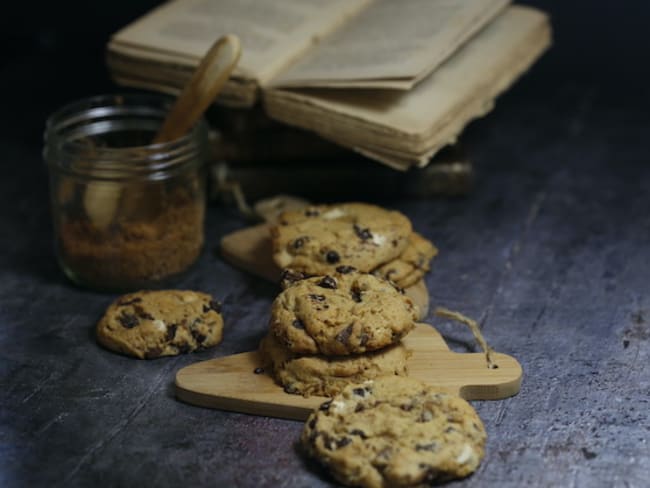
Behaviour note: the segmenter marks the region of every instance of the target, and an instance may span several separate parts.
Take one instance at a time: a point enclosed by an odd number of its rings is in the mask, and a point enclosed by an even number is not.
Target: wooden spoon
[[[164,120],[160,129],[154,138],[153,143],[162,143],[172,141],[186,134],[194,125],[214,100],[224,85],[240,58],[241,50],[239,39],[233,35],[227,35],[217,40],[207,52]],[[107,229],[114,219],[122,198],[122,184],[118,182],[89,182],[84,193],[84,205],[86,213],[95,226],[100,229]],[[128,202],[122,202],[128,207]]]
[[[217,40],[206,53],[189,81],[185,86],[172,108],[166,117],[159,131],[155,137],[153,143],[169,142],[182,136],[190,130],[214,100],[226,82],[241,56],[241,48],[239,39],[233,35],[226,35]]]

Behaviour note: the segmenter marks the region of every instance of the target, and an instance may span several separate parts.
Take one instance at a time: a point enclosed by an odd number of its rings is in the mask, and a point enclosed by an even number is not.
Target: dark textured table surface
[[[477,169],[476,189],[466,198],[380,201],[409,215],[418,230],[437,244],[441,252],[427,281],[432,303],[456,309],[480,320],[487,339],[496,350],[518,357],[526,374],[520,394],[504,401],[474,402],[489,434],[486,457],[477,474],[452,486],[648,486],[650,475],[650,162],[648,151],[650,135],[649,43],[646,24],[650,10],[644,2],[575,2],[537,2],[553,11],[557,45],[498,103],[493,113],[469,127],[462,138]],[[41,132],[46,114],[65,101],[113,89],[102,66],[101,53],[105,36],[155,2],[138,2],[92,13],[78,1],[84,23],[63,14],[32,24],[19,20],[2,33],[11,47],[0,66],[0,81],[4,98],[0,139],[0,229],[0,384],[0,486],[329,486],[334,483],[321,468],[305,459],[296,445],[302,423],[192,407],[174,399],[173,374],[187,364],[254,348],[267,325],[269,306],[278,289],[229,266],[215,252],[220,236],[247,224],[232,209],[212,204],[207,217],[207,246],[198,266],[176,286],[207,291],[224,300],[225,341],[212,351],[144,362],[113,354],[96,345],[92,327],[114,296],[78,289],[65,280],[53,259],[45,167],[41,164]],[[462,329],[429,317],[456,351],[472,350],[471,335]]]

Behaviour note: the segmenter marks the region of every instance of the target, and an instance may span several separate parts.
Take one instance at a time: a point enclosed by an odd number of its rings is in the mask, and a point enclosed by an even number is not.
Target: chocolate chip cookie
[[[411,286],[421,279],[431,268],[430,264],[432,259],[438,254],[438,249],[427,239],[414,231],[408,238],[408,245],[402,254],[397,258],[389,262],[382,265],[373,271],[373,274],[393,282],[399,287],[404,288]]]
[[[412,229],[410,220],[401,213],[376,206],[362,203],[343,203],[345,204],[312,206],[304,209],[286,212],[280,215],[278,224],[271,227],[274,260],[280,268],[291,268],[313,275],[322,275],[332,272],[337,266],[344,265],[352,266],[361,271],[369,272],[382,264],[397,258],[405,249]]]
[[[310,415],[301,436],[301,442],[308,453],[330,469],[333,475],[344,484],[366,487],[403,487],[420,486],[445,479],[465,477],[477,469],[483,457],[486,434],[483,424],[476,412],[467,402],[459,397],[442,392],[411,378],[391,377],[387,376],[360,384],[347,386],[342,392]]]
[[[412,299],[400,292],[389,282],[366,273],[360,273],[347,266],[341,266],[332,274],[307,278],[292,283],[278,295],[272,304],[270,326],[272,332],[284,346],[294,353],[305,354],[344,355],[362,353],[375,350],[396,343],[412,329],[418,316],[418,310]]]
[[[141,291],[121,296],[110,305],[97,325],[96,332],[98,341],[107,348],[117,352],[143,359],[147,359],[184,353],[217,345],[222,340],[223,322],[221,314],[221,304],[208,294],[192,291],[164,290],[162,291]]]
[[[374,352],[359,355],[347,356],[332,356],[314,355],[302,356],[291,352],[280,343],[273,334],[267,334],[260,344],[260,353],[264,363],[264,367],[288,393],[301,394],[305,396],[315,395],[330,396],[337,394],[348,384],[355,383],[385,375],[406,375],[407,371],[406,363],[409,356],[407,349],[400,343]]]

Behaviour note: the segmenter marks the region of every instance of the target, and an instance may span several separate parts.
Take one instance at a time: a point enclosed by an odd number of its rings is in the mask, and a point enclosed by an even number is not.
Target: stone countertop
[[[474,191],[466,197],[376,201],[407,213],[420,233],[433,240],[441,251],[427,280],[432,304],[455,309],[479,320],[486,338],[496,350],[518,357],[525,371],[521,393],[503,401],[473,401],[489,434],[485,461],[472,477],[449,486],[646,486],[650,465],[650,173],[648,142],[650,138],[649,44],[641,19],[650,12],[648,6],[622,9],[607,2],[563,2],[552,11],[556,34],[556,46],[512,90],[499,99],[494,111],[465,130],[462,141],[478,172]],[[302,423],[194,407],[174,399],[174,372],[193,362],[253,349],[267,327],[269,308],[278,288],[223,263],[217,252],[219,237],[247,224],[232,208],[211,204],[207,217],[207,246],[198,264],[176,287],[206,290],[222,300],[226,325],[224,342],[210,351],[146,362],[116,355],[95,344],[94,325],[114,296],[73,287],[63,276],[53,258],[46,171],[41,160],[41,132],[45,116],[63,101],[113,89],[98,59],[103,38],[71,51],[64,35],[54,39],[6,58],[1,79],[4,94],[20,93],[6,99],[0,145],[4,175],[0,180],[0,222],[2,226],[0,265],[0,370],[3,394],[0,398],[0,486],[200,486],[283,487],[336,485],[323,469],[304,458],[297,445]],[[454,351],[475,350],[470,332],[429,315]]]

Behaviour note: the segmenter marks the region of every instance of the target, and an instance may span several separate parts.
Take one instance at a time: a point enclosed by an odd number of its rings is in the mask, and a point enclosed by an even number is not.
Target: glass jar
[[[137,95],[105,95],[82,100],[63,107],[48,119],[45,131],[44,158],[49,168],[56,256],[66,275],[77,284],[103,290],[120,291],[159,287],[186,271],[199,257],[204,241],[205,187],[205,157],[207,153],[207,126],[202,120],[185,136],[170,142],[152,144],[152,140],[171,106],[172,100],[163,96]]]

